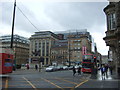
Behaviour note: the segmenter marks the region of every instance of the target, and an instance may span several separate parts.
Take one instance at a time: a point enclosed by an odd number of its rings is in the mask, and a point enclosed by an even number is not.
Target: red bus
[[[14,54],[12,50],[11,49],[1,48],[0,49],[0,74],[4,74],[11,73],[13,69],[13,54]]]
[[[90,72],[90,74],[92,70],[91,69],[94,63],[94,59],[92,54],[85,54],[84,56],[83,54],[82,67],[82,72]]]

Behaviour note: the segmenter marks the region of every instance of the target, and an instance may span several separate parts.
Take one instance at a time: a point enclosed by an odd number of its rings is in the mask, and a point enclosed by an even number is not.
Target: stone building
[[[108,64],[108,55],[102,55],[102,64]]]
[[[26,38],[18,35],[14,35],[13,38],[13,44],[14,56],[15,62],[17,65],[26,64],[28,62],[29,56],[29,40]],[[10,48],[11,42],[11,35],[3,35],[5,36],[1,36],[0,39],[2,43],[1,43],[0,47],[5,48]]]
[[[69,65],[71,64],[75,65],[76,64],[80,64],[82,62],[83,54],[93,54],[91,48],[92,48],[91,44],[92,45],[91,35],[87,31],[81,32],[82,31],[67,33],[63,33],[59,32],[59,34],[56,34],[49,31],[43,31],[39,32],[35,32],[35,34],[30,37],[30,48],[29,57],[30,65],[32,66],[36,64],[38,64],[46,66],[56,64],[57,66],[57,64],[61,65],[65,64]],[[84,51],[83,49],[84,47]]]
[[[51,65],[52,62],[50,58],[52,57],[50,57],[51,55],[51,45],[52,47],[57,39],[58,41],[58,36],[55,34],[49,31],[43,31],[39,32],[35,32],[35,34],[30,37],[30,48],[29,57],[30,65],[32,66],[41,62],[42,66],[45,65],[43,66],[50,65]],[[41,59],[42,57],[42,62],[40,61]]]
[[[86,54],[92,54],[91,47],[92,42],[91,39],[91,34],[90,36],[89,32],[83,32],[85,33],[79,32],[75,33],[73,33],[69,35],[68,36],[68,48],[70,52],[70,56],[69,57],[71,64],[73,63],[74,64],[80,64],[82,61],[83,55]]]
[[[58,64],[61,65],[66,65],[66,62],[68,62],[68,40],[59,40],[55,42],[55,43],[51,48],[51,60],[52,60],[54,64],[55,62],[58,66]]]
[[[103,39],[105,40],[107,46],[109,46],[109,50],[112,54],[112,59],[114,59],[110,61],[113,61],[113,64],[115,67],[116,72],[120,74],[120,1],[118,2],[109,2],[109,6],[108,4],[104,9],[105,15],[106,13],[107,25],[107,29],[106,33],[105,31],[106,35]]]

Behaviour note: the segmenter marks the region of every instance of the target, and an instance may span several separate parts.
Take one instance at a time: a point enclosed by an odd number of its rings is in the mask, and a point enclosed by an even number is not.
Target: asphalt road
[[[47,88],[48,89],[55,89],[59,90],[58,89],[62,90],[66,89],[73,90],[76,88],[76,89],[83,88],[87,89],[90,88],[100,88],[104,89],[102,88],[118,89],[119,85],[119,82],[120,80],[116,79],[104,79],[106,80],[92,79],[90,77],[91,75],[90,74],[86,74],[78,75],[77,74],[74,76],[72,75],[72,71],[70,70],[63,71],[49,72],[45,72],[44,70],[41,72],[40,72],[33,70],[18,70],[14,72],[7,77],[3,78],[2,79],[2,88],[14,90],[12,89],[25,89],[25,90],[29,88],[29,89],[32,88],[36,90],[39,89],[41,90],[41,88],[43,89]]]

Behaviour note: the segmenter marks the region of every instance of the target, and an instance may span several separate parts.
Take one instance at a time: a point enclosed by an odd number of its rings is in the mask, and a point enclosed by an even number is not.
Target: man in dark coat
[[[73,65],[73,77],[75,75],[76,71],[75,67]]]
[[[36,63],[35,68],[37,71],[38,69],[38,65]]]
[[[78,71],[78,75],[81,75],[81,67],[79,65]]]

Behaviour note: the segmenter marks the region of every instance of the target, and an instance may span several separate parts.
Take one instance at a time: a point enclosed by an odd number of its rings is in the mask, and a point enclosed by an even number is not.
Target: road
[[[74,90],[76,87],[76,89],[83,88],[109,88],[114,89],[112,88],[117,88],[120,86],[118,85],[120,80],[116,79],[107,79],[103,80],[97,79],[91,79],[90,76],[92,75],[88,74],[85,74],[72,76],[72,71],[70,70],[63,71],[49,72],[45,72],[44,70],[41,72],[36,71],[32,69],[30,70],[18,70],[9,75],[9,77],[3,78],[2,79],[2,88],[9,89],[24,89],[33,88],[35,90],[48,88],[46,89],[55,89],[59,90],[58,89],[62,90],[67,89]]]

